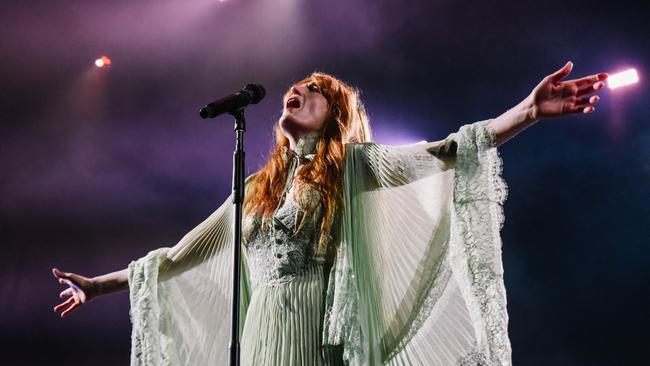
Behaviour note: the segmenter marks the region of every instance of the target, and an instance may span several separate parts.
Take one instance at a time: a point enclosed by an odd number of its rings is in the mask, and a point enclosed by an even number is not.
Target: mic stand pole
[[[244,184],[245,152],[243,146],[243,140],[245,129],[245,120],[243,108],[239,110],[229,113],[235,117],[236,146],[233,157],[233,169],[232,192],[233,202],[235,206],[235,224],[233,254],[232,298],[231,313],[231,335],[229,347],[230,353],[230,366],[240,366],[240,344],[239,339],[240,317],[240,284],[241,262],[242,218],[242,207],[245,195]]]

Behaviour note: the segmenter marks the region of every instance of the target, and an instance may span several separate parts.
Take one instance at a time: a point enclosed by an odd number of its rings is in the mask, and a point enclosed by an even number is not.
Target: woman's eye
[[[308,90],[312,92],[319,92],[320,90],[318,86],[314,83],[308,83],[307,86]]]

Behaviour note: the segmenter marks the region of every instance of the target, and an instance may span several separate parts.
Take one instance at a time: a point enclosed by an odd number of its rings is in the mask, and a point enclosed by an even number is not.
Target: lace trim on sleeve
[[[325,310],[323,334],[323,345],[334,345],[345,344],[343,358],[349,365],[361,365],[365,363],[362,338],[358,320],[358,293],[354,279],[354,274],[348,263],[346,249],[342,246],[338,248],[335,263],[331,269],[327,292]]]
[[[160,324],[160,307],[158,301],[158,270],[161,258],[166,256],[168,248],[162,248],[150,252],[144,257],[130,263],[128,268],[129,295],[131,304],[130,313],[132,325],[132,337],[131,366],[144,365],[156,365],[169,364],[163,353],[159,328]]]
[[[458,133],[458,138],[463,140],[463,146],[458,149],[457,162],[458,178],[455,182],[454,202],[462,203],[480,200],[488,200],[502,205],[507,198],[507,186],[502,178],[502,161],[496,146],[496,134],[493,128],[488,125],[489,120],[463,126]]]
[[[478,352],[467,359],[473,359],[485,357],[490,365],[510,365],[511,350],[507,332],[508,315],[506,308],[506,298],[501,257],[501,246],[500,231],[504,222],[503,206],[508,194],[506,183],[502,178],[502,161],[496,148],[496,135],[487,120],[464,126],[459,131],[459,146],[456,167],[453,208],[456,216],[452,223],[452,250],[466,253],[456,258],[465,258],[466,263],[456,263],[455,267],[467,271],[465,278],[470,281],[462,286],[472,294],[473,301],[469,301],[470,312],[475,321],[483,323],[484,333],[478,335]],[[464,361],[460,359],[459,364],[468,364]]]

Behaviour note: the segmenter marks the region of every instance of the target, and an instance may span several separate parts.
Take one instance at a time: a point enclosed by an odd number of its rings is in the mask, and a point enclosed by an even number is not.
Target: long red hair
[[[314,159],[301,166],[294,179],[294,197],[299,198],[305,189],[312,189],[318,192],[319,202],[324,212],[321,224],[321,235],[317,246],[321,250],[330,238],[330,228],[335,212],[341,201],[341,191],[343,175],[343,162],[346,143],[371,141],[371,132],[368,117],[360,98],[360,91],[331,75],[315,72],[296,84],[315,82],[328,102],[328,113],[320,131]],[[271,150],[269,159],[261,169],[255,173],[244,203],[246,214],[260,215],[265,223],[282,200],[281,195],[287,179],[287,163],[283,157],[289,149],[289,141],[283,134],[278,123],[275,127],[275,145]],[[300,207],[305,213],[303,220],[314,207]],[[284,99],[291,94],[290,88],[285,94]],[[296,199],[299,204],[303,201]]]

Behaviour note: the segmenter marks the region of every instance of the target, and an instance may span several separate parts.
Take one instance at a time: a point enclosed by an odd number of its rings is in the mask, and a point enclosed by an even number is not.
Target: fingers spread
[[[584,114],[591,113],[595,111],[595,107],[591,105],[585,106],[579,105],[575,105],[569,109],[570,114],[571,113],[578,114]]]
[[[76,302],[74,304],[67,309],[61,313],[61,318],[63,318],[67,316],[68,314],[76,309],[80,306],[80,303]]]
[[[571,70],[572,70],[573,64],[570,60],[560,69],[554,73],[549,76],[549,80],[552,82],[557,82],[561,80],[565,77],[570,74]]]
[[[580,97],[589,95],[601,89],[606,85],[603,81],[599,81],[594,83],[580,89],[576,95]]]
[[[83,279],[83,277],[74,273],[68,273],[67,276],[70,279],[78,283],[82,281]]]
[[[78,278],[79,276],[73,273],[65,272],[63,272],[55,268],[53,268],[53,271],[52,271],[55,277],[60,278],[70,278],[74,280],[76,275]]]
[[[576,100],[575,105],[578,106],[584,107],[590,105],[596,104],[600,99],[600,97],[596,95],[589,97],[583,97]]]
[[[575,82],[579,89],[591,87],[592,85],[600,80],[597,75],[591,75],[585,77],[568,81],[566,82]]]
[[[68,297],[73,295],[73,291],[72,288],[68,288],[68,289],[62,291],[59,296],[60,296],[60,298]]]
[[[593,86],[593,89],[596,90],[603,88],[606,85],[605,82],[600,81],[602,82],[595,83]]]
[[[606,73],[599,73],[568,81],[566,82],[575,82],[578,86],[580,88],[584,88],[589,87],[595,83],[601,81],[603,81],[607,79],[609,75]]]
[[[69,298],[69,299],[62,303],[54,307],[54,311],[57,312],[66,307],[74,303],[75,301],[76,300],[72,297]]]

